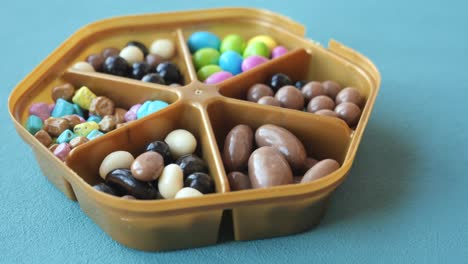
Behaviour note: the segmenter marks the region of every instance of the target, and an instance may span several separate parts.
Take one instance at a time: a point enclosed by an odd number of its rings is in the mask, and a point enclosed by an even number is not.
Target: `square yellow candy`
[[[75,92],[75,94],[72,99],[73,103],[77,104],[78,105],[82,108],[86,110],[89,110],[92,100],[97,97],[90,89],[85,86],[82,86],[80,89]]]
[[[89,121],[91,122],[86,122],[79,124],[74,127],[74,132],[77,136],[81,136],[86,137],[90,132],[94,130],[99,129],[99,124],[93,121]]]

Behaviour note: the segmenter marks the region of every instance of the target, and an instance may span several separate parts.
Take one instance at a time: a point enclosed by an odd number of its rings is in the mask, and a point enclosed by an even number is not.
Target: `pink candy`
[[[271,55],[272,59],[276,58],[283,55],[288,52],[288,49],[283,46],[279,46],[275,47],[272,51]]]
[[[244,72],[253,68],[268,61],[269,60],[261,56],[253,55],[243,60],[242,65],[241,67],[243,72]]]
[[[208,77],[205,81],[206,84],[216,84],[221,82],[227,79],[228,79],[233,76],[232,73],[225,71],[220,71],[222,72],[217,72]]]
[[[35,103],[33,104],[32,104],[29,110],[29,112],[31,115],[35,115],[42,119],[43,121],[49,118],[50,116],[50,114],[49,105],[45,103]]]
[[[62,143],[58,145],[54,151],[54,155],[58,157],[60,160],[65,161],[66,157],[67,157],[71,150],[71,148],[69,144],[67,143]]]
[[[141,104],[135,104],[137,105],[133,105],[126,113],[125,116],[125,120],[126,122],[133,121],[137,119],[137,112],[141,106]]]
[[[53,113],[52,112],[55,107],[55,103],[53,103],[48,106],[49,108],[49,113]]]

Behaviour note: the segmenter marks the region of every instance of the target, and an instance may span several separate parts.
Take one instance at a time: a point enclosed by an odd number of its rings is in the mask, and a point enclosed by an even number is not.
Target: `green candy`
[[[212,64],[218,64],[219,59],[220,55],[219,51],[212,48],[203,48],[199,50],[193,55],[193,61],[197,70],[203,67],[204,66]]]
[[[25,126],[26,129],[33,135],[43,128],[43,121],[38,116],[34,115],[30,115],[27,120]]]
[[[222,40],[220,48],[221,53],[232,50],[240,54],[242,54],[245,48],[246,44],[245,40],[239,35],[235,34],[231,34],[229,35],[228,35]]]
[[[207,65],[203,67],[197,72],[198,79],[201,81],[205,81],[208,77],[217,72],[219,72],[223,70],[217,65]]]
[[[244,50],[243,57],[246,58],[251,56],[254,55],[262,56],[268,59],[270,56],[270,51],[268,47],[265,43],[258,41],[254,42],[253,42],[247,45],[246,49]]]

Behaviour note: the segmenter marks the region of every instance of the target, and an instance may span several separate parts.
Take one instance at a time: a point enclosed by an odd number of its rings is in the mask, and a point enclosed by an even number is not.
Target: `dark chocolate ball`
[[[208,174],[201,172],[195,172],[197,173],[190,174],[186,179],[184,182],[184,187],[190,187],[196,189],[202,193],[205,194],[209,193],[213,193],[215,190],[214,182],[212,178]]]
[[[206,164],[204,160],[197,156],[193,154],[188,154],[183,156],[181,156],[178,160],[177,158],[176,164],[179,165],[183,172],[184,176],[184,178],[191,174],[195,173],[196,172],[203,172],[207,173],[208,169]]]
[[[129,169],[116,169],[109,172],[106,176],[106,184],[112,187],[116,191],[119,196],[130,195],[138,199],[142,199],[146,200],[151,199],[157,199],[158,195],[158,192],[154,185],[148,182],[139,181],[134,177]]]
[[[148,55],[149,52],[147,47],[142,43],[137,41],[131,41],[127,43],[126,46],[135,46],[137,47],[143,52],[144,56]]]
[[[143,82],[147,82],[161,84],[166,84],[164,79],[159,74],[155,73],[150,73],[148,74],[147,74],[141,79]]]
[[[168,165],[173,162],[172,157],[168,144],[163,141],[155,141],[153,142],[152,142],[146,147],[146,151],[151,151],[159,153],[163,158],[164,160],[164,164],[167,165]]]
[[[292,85],[292,81],[290,79],[287,75],[280,73],[278,73],[272,76],[269,86],[275,91],[273,92],[275,92],[283,86]]]
[[[150,69],[149,65],[147,63],[143,62],[137,62],[132,65],[132,69],[130,75],[130,77],[134,79],[141,80],[145,75],[149,73]]]
[[[128,64],[126,60],[119,56],[109,56],[105,61],[103,67],[103,72],[114,75],[121,76],[125,77],[128,76],[130,70],[130,66]]]
[[[117,196],[117,194],[115,190],[106,184],[104,183],[100,183],[98,184],[93,186],[93,188],[99,191],[112,195]]]
[[[166,84],[171,85],[169,84],[177,83],[182,84],[182,76],[178,67],[174,63],[168,62],[164,62],[159,64],[156,68],[156,72],[164,79]]]
[[[294,84],[295,87],[299,89],[301,89],[304,85],[308,83],[307,81],[303,80],[298,80],[300,81],[296,81]]]

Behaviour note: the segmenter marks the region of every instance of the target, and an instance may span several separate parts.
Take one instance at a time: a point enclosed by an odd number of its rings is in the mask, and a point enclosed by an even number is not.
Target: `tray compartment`
[[[235,126],[239,124],[246,124],[254,130],[264,124],[274,124],[287,129],[299,138],[304,145],[309,156],[319,159],[332,158],[338,161],[342,166],[339,170],[315,182],[304,184],[293,184],[263,189],[256,189],[234,192],[244,196],[250,193],[256,193],[257,200],[253,200],[247,205],[240,205],[232,208],[232,212],[234,227],[234,235],[236,240],[246,240],[277,236],[305,231],[318,223],[325,209],[326,199],[336,186],[336,182],[332,178],[340,177],[338,181],[342,180],[350,168],[344,165],[345,158],[351,139],[351,131],[343,122],[336,122],[332,119],[300,112],[287,111],[281,108],[273,108],[231,99],[223,101],[217,101],[210,104],[207,109],[216,138],[216,143],[218,147],[218,156],[222,151],[226,135]],[[293,191],[304,186],[312,186],[320,182],[328,182],[329,186],[318,192],[307,191],[301,195],[288,195],[284,192],[280,193],[282,188],[288,188]],[[264,198],[269,195],[274,197]]]

